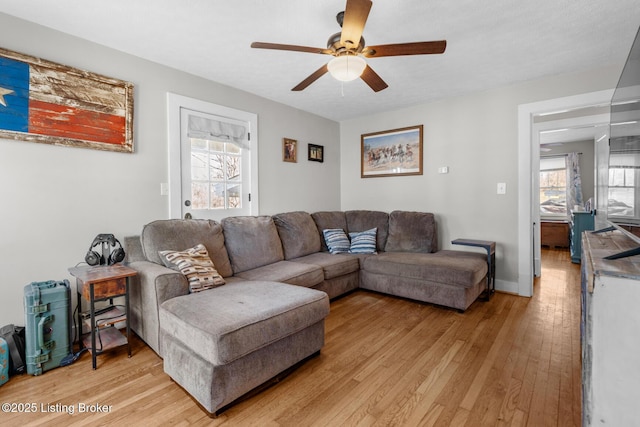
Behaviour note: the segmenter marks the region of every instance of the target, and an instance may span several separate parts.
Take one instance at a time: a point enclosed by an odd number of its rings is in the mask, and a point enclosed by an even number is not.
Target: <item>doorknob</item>
[[[184,219],[188,219],[186,220],[192,219],[192,217],[191,213],[187,212],[184,217]]]
[[[184,205],[188,207],[191,205],[191,201],[189,200],[185,200]]]

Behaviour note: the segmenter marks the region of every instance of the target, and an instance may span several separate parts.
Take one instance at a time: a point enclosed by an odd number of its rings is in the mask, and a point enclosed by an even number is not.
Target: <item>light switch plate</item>
[[[502,195],[506,194],[506,183],[497,183],[497,194]]]

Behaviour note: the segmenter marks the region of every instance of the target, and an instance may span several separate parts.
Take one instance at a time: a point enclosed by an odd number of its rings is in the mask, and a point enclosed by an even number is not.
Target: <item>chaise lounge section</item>
[[[300,362],[319,352],[324,343],[324,320],[329,312],[329,300],[359,288],[450,307],[464,312],[486,288],[487,260],[483,254],[461,251],[438,251],[437,227],[433,213],[359,211],[290,212],[269,216],[228,217],[219,222],[207,220],[159,220],[146,225],[140,235],[124,239],[129,263],[139,274],[130,291],[130,320],[132,329],[164,359],[164,371],[186,390],[210,413],[217,413],[239,397]],[[167,251],[183,251],[201,244],[217,270],[218,285],[205,291],[193,292],[193,282],[182,273],[168,267],[161,255]],[[351,253],[333,253],[324,236],[326,230],[335,230],[351,237]],[[356,241],[365,243],[355,248]]]
[[[214,414],[251,390],[305,359],[319,352],[324,343],[324,318],[329,314],[329,298],[324,292],[266,279],[248,280],[234,274],[233,267],[240,274],[247,265],[258,269],[276,259],[279,246],[269,239],[275,237],[259,225],[268,217],[255,217],[248,229],[256,232],[251,237],[253,250],[246,254],[246,259],[235,258],[236,265],[229,258],[221,225],[213,221],[201,220],[167,220],[155,221],[145,226],[139,238],[125,238],[131,268],[138,270],[138,282],[130,287],[130,325],[164,360],[164,371],[186,390],[208,412]],[[162,253],[168,250],[180,250],[200,245],[204,246],[218,273],[224,278],[225,284],[201,292],[190,292],[190,284],[185,274],[163,266]],[[296,266],[281,265],[278,280],[297,282],[301,270]],[[239,230],[238,238],[244,238],[246,230]]]
[[[161,338],[165,372],[186,390],[210,413],[217,413],[238,398],[305,359],[319,352],[324,343],[324,319],[329,313],[328,297],[322,292],[276,282],[258,281],[241,281],[204,292],[177,297],[163,303],[160,310]]]
[[[350,233],[361,232],[373,229],[377,229],[375,254],[358,255],[360,266],[358,287],[383,293],[453,308],[463,311],[467,309],[486,288],[487,263],[484,255],[475,252],[444,250],[438,251],[437,226],[434,215],[430,213],[394,211],[389,214],[377,211],[347,211],[345,212],[319,212],[311,215],[315,222],[320,233],[326,229],[344,229]],[[288,217],[293,214],[281,214]]]

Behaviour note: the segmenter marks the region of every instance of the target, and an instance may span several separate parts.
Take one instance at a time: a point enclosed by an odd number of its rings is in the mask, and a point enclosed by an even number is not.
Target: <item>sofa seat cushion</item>
[[[274,282],[258,281],[245,281],[233,283],[196,294],[191,294],[171,299],[162,304],[160,310],[160,324],[162,330],[179,340],[201,357],[215,365],[228,364],[244,356],[302,330],[324,319],[329,314],[329,301],[326,293],[311,289]]]
[[[364,270],[372,273],[416,279],[464,287],[471,287],[479,283],[487,275],[487,262],[486,255],[471,252],[447,250],[443,250],[434,253],[387,252],[365,258],[363,264]]]
[[[281,241],[275,224],[270,216],[239,216],[224,218],[221,222],[224,233],[225,243],[234,274],[260,267],[276,262],[284,260],[284,254]]]
[[[389,232],[385,248],[385,252],[414,252],[429,253],[437,251],[437,228],[434,215],[430,213],[403,211],[393,211],[389,216]]]
[[[347,232],[349,233],[367,231],[376,228],[376,250],[379,252],[384,250],[387,239],[389,227],[389,214],[385,212],[365,210],[354,210],[350,211],[346,211],[345,215],[347,222]]]
[[[316,224],[321,242],[322,251],[329,251],[324,237],[323,230],[328,229],[340,229],[346,232],[347,228],[346,216],[344,212],[340,211],[323,211],[310,214]]]
[[[277,229],[283,247],[285,260],[296,258],[321,251],[321,242],[315,222],[309,213],[298,211],[279,214],[272,217]]]
[[[259,280],[279,282],[306,287],[313,287],[324,281],[324,276],[322,267],[315,265],[311,265],[288,261],[282,261],[245,271],[235,276],[248,280]]]
[[[291,260],[291,261],[306,264],[316,265],[322,267],[325,281],[327,280],[342,276],[359,271],[360,266],[358,258],[350,255],[336,254],[331,254],[324,252],[319,252],[314,254],[309,255]]]

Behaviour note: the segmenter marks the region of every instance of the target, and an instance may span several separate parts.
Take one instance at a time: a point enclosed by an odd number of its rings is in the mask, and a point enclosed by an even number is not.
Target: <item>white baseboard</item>
[[[495,287],[496,291],[498,291],[519,295],[519,287],[517,282],[512,282],[501,280],[496,279],[495,283]]]

